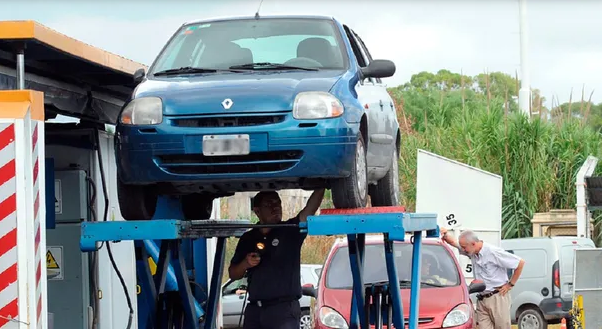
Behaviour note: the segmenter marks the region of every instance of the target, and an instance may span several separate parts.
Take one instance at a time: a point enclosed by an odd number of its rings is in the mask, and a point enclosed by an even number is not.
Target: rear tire
[[[150,220],[154,216],[157,204],[158,196],[155,189],[139,185],[131,185],[123,183],[120,178],[117,178],[117,187],[118,201],[122,217],[126,220]]]
[[[532,308],[527,308],[521,312],[518,318],[517,324],[519,329],[543,329],[547,328],[547,322],[543,316],[540,311]]]
[[[302,309],[301,311],[300,320],[300,329],[311,329],[312,327],[312,322],[310,310],[306,309]]]
[[[399,156],[396,146],[394,148],[391,160],[391,167],[385,176],[378,181],[376,185],[370,185],[369,192],[371,199],[371,205],[375,207],[386,206],[397,206],[400,204],[401,196],[401,192],[399,182],[399,171],[398,162]]]
[[[357,139],[355,156],[353,162],[352,171],[350,176],[345,178],[335,180],[332,185],[332,199],[335,208],[361,208],[366,207],[368,194],[367,192],[368,188],[367,155],[364,138],[360,134]]]

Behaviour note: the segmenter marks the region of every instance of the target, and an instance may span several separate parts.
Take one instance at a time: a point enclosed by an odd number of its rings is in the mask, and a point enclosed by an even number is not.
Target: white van
[[[517,324],[519,329],[546,329],[548,324],[559,323],[561,319],[567,317],[572,304],[573,266],[574,252],[575,248],[594,248],[596,244],[589,238],[567,237],[560,237],[542,237],[509,239],[500,241],[502,248],[523,258],[526,263],[520,278],[511,292],[512,301],[511,312],[513,319],[513,323]]]

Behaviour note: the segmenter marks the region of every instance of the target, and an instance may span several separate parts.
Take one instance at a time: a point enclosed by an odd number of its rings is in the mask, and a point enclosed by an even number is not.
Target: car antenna
[[[259,13],[261,6],[263,2],[263,0],[260,0],[260,3],[257,10],[255,14],[255,19],[259,19]]]

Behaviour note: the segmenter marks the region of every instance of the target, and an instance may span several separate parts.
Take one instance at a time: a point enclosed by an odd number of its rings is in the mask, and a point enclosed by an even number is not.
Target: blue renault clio
[[[361,38],[350,28],[331,17],[313,16],[257,16],[217,19],[186,23],[178,29],[159,54],[147,72],[141,68],[134,75],[138,85],[120,114],[115,137],[119,202],[122,215],[127,220],[152,219],[159,195],[176,196],[180,199],[185,217],[189,219],[208,219],[214,199],[244,191],[331,188],[334,206],[338,208],[366,207],[369,194],[372,206],[399,205],[400,194],[397,162],[401,139],[394,103],[381,79],[392,76],[396,69],[393,61],[374,60]]]

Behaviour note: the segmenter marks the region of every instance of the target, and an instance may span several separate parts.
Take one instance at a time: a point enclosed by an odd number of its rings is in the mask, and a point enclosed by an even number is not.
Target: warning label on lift
[[[54,183],[55,185],[55,214],[62,214],[62,197],[61,184],[61,180],[57,179],[56,178]]]
[[[64,280],[63,273],[63,247],[49,246],[47,249],[46,257],[47,275],[47,280]]]

